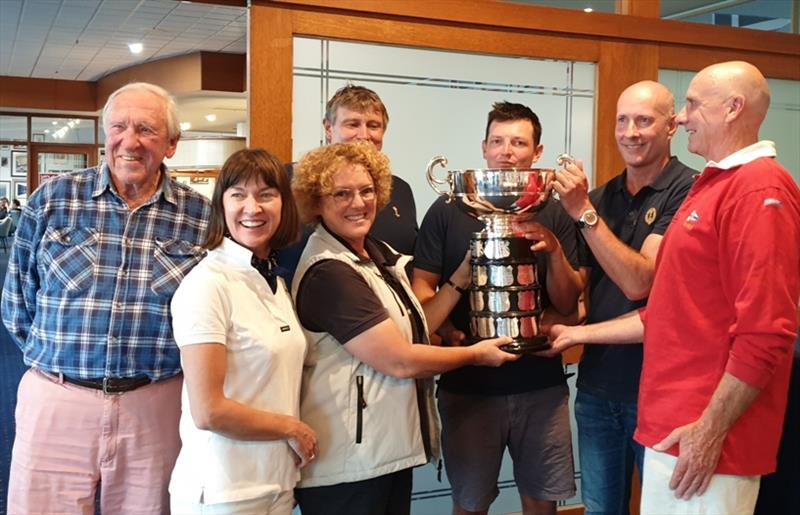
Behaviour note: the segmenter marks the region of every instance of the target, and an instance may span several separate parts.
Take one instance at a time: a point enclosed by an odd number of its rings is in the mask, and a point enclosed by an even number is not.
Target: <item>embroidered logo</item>
[[[690,214],[686,219],[684,223],[684,227],[691,230],[694,226],[694,224],[700,220],[700,216],[695,209]]]
[[[398,209],[396,206],[392,206],[393,211],[396,218],[400,218],[400,214]]]
[[[772,206],[776,207],[780,207],[782,206],[782,202],[778,199],[774,198],[766,198],[762,204],[766,207]]]
[[[648,225],[652,225],[656,218],[657,214],[655,207],[650,207],[645,214],[644,220]]]

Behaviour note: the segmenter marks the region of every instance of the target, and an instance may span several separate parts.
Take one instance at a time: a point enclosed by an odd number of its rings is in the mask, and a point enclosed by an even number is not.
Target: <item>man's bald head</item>
[[[766,116],[770,101],[770,94],[768,84],[765,78],[758,68],[751,64],[743,61],[730,61],[709,66],[702,70],[696,75],[695,79],[707,80],[716,87],[719,94],[725,98],[740,96],[745,99],[745,108],[743,114],[746,118],[754,120],[759,127]]]
[[[758,131],[766,116],[770,101],[769,87],[766,80],[759,70],[751,64],[741,61],[731,61],[708,66],[696,74],[689,85],[685,106],[678,115],[678,123],[684,126],[689,136],[689,150],[702,156],[708,160],[719,160],[742,148],[758,141]]]
[[[671,116],[674,112],[674,97],[670,90],[662,84],[651,80],[645,80],[633,84],[625,89],[619,96],[617,104],[618,110],[621,104],[631,101],[643,101],[648,103],[652,108],[666,116]]]
[[[635,83],[624,90],[618,99],[615,126],[615,137],[619,151],[629,173],[653,177],[663,169],[670,159],[670,141],[677,127],[674,118],[674,99],[672,93],[662,84],[648,80]]]

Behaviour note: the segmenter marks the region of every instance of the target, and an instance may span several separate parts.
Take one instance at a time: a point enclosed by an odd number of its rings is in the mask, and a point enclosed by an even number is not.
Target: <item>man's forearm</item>
[[[596,260],[608,276],[622,291],[630,300],[637,300],[647,296],[651,286],[654,273],[654,255],[651,259],[621,242],[601,218],[596,227],[584,229],[582,233]]]
[[[643,338],[644,327],[641,319],[637,311],[632,311],[619,317],[606,321],[580,326],[581,330],[579,339],[584,343],[591,344],[632,344],[642,342]]]
[[[744,412],[748,409],[759,393],[760,389],[740,380],[726,371],[721,379],[699,421],[712,432],[718,434],[724,434],[729,430]]]
[[[548,255],[548,261],[547,290],[552,306],[562,315],[568,315],[576,310],[578,298],[584,287],[582,276],[579,271],[573,269],[563,252],[560,246]]]

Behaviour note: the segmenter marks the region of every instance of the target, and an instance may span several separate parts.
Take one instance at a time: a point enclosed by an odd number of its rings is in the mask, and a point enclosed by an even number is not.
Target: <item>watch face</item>
[[[598,220],[598,216],[596,212],[594,211],[587,211],[584,215],[584,222],[588,225],[592,226],[596,224]]]

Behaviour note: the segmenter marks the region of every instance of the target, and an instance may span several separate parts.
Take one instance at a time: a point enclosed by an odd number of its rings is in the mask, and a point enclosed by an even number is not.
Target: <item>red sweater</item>
[[[774,471],[786,403],[796,325],[795,311],[800,293],[800,191],[787,171],[773,158],[763,157],[728,170],[709,167],[698,177],[663,239],[644,321],[644,364],[641,379],[636,440],[649,448],[667,436],[673,429],[699,419],[725,371],[762,391],[728,432],[716,472],[740,475],[761,475]],[[668,452],[678,455],[677,445]]]

